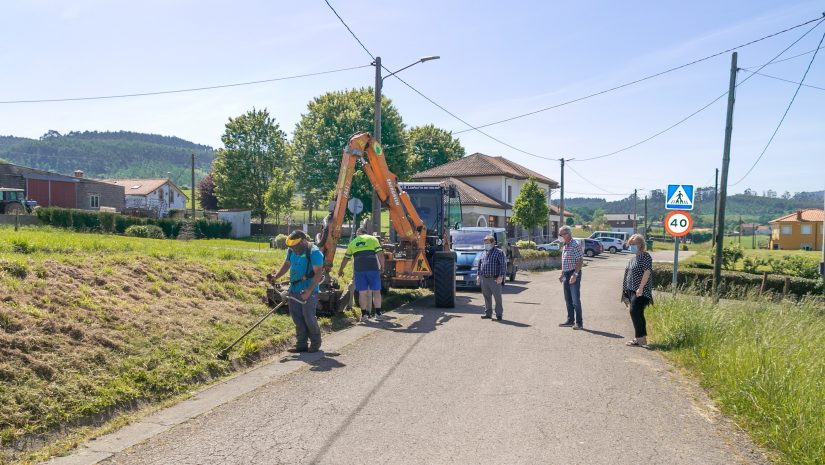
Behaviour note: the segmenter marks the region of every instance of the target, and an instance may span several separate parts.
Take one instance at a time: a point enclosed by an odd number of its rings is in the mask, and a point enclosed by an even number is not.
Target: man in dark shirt
[[[503,317],[502,296],[502,288],[506,272],[506,258],[503,251],[496,246],[495,239],[493,235],[487,235],[484,239],[484,244],[485,252],[482,253],[479,265],[479,270],[476,283],[480,285],[485,302],[485,314],[480,318],[485,319],[492,319],[492,299],[495,298],[495,307],[496,319],[500,321]]]

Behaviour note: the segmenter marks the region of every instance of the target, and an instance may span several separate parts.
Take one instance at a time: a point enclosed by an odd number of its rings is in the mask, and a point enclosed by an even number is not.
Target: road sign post
[[[358,198],[351,198],[347,204],[348,209],[353,215],[353,221],[351,226],[350,237],[350,243],[354,237],[354,233],[358,226],[357,217],[358,219],[358,214],[362,212],[364,208],[363,202]]]
[[[678,264],[679,238],[688,234],[692,230],[693,222],[691,215],[687,212],[678,210],[670,212],[665,218],[664,225],[666,232],[672,236],[674,240],[674,257],[672,281],[672,291],[675,296],[678,286]],[[691,194],[691,204],[692,202],[692,192]]]

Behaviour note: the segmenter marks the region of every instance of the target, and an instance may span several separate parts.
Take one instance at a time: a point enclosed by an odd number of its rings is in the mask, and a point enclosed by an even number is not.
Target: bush
[[[723,247],[722,254],[722,268],[727,270],[731,270],[735,268],[736,263],[743,258],[744,254],[742,249],[739,245],[735,245],[731,247]]]
[[[516,243],[516,246],[521,249],[525,249],[529,250],[532,249],[536,249],[536,243],[533,241],[518,240]]]
[[[519,252],[519,258],[523,260],[537,259],[541,258],[545,258],[553,256],[550,252],[540,250],[532,249],[521,249]]]
[[[272,245],[275,248],[280,250],[284,250],[287,248],[286,243],[288,236],[283,234],[278,234],[278,235],[274,237]]]
[[[132,225],[125,230],[125,236],[146,238],[162,239],[166,238],[165,234],[161,228],[155,225]]]
[[[743,272],[729,271],[724,271],[721,276],[721,298],[741,298],[760,288],[763,276]],[[709,295],[712,290],[713,270],[693,268],[678,269],[678,284],[680,288],[688,288],[704,295]],[[818,280],[795,277],[790,277],[790,294],[796,297],[802,297],[809,294],[817,295],[822,293],[822,281]],[[672,282],[672,265],[656,263],[653,269],[653,286],[660,290],[670,290]],[[766,292],[782,294],[786,276],[780,275],[769,275],[767,283]]]

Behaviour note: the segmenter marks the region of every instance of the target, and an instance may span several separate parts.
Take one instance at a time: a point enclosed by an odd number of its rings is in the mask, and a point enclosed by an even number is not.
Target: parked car
[[[601,243],[595,239],[585,238],[575,238],[582,246],[584,250],[584,254],[588,257],[593,257],[602,253],[603,249]]]
[[[548,251],[560,251],[564,243],[558,239],[548,243],[537,244],[536,248],[539,250]]]
[[[614,237],[598,237],[594,239],[599,241],[604,249],[609,251],[611,253],[616,253],[623,250],[626,243],[621,239]]]
[[[605,231],[594,231],[589,238],[594,239],[601,237],[611,237],[619,239],[625,242],[629,239],[630,233],[625,232]]]
[[[507,275],[510,281],[514,281],[518,268],[516,261],[519,257],[518,248],[508,242],[505,228],[479,227],[464,227],[460,229],[450,231],[451,239],[451,249],[457,254],[456,265],[456,288],[478,289],[476,282],[481,255],[484,250],[483,241],[485,236],[491,235],[495,237],[497,245],[505,254],[506,259]]]

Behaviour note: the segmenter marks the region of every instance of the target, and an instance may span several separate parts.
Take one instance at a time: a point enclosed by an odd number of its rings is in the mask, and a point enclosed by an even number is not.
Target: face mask
[[[491,244],[489,243],[484,243],[484,250],[490,250],[491,248]]]
[[[637,253],[639,249],[640,248],[636,245],[631,245],[629,250],[630,250],[631,253]]]
[[[292,252],[297,255],[303,255],[306,249],[303,245],[298,245],[291,248]]]

